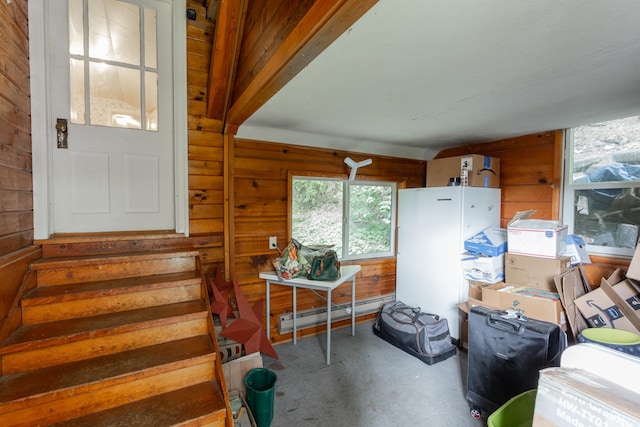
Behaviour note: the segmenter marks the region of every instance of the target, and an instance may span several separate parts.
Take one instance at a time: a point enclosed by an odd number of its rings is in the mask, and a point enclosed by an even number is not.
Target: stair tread
[[[98,296],[115,295],[129,292],[165,288],[163,287],[175,286],[176,282],[201,281],[200,274],[196,271],[189,272],[171,273],[130,278],[118,279],[84,283],[77,283],[53,286],[39,286],[33,289],[24,296],[22,300],[22,306],[29,306],[50,303],[53,298],[58,302]]]
[[[197,358],[213,354],[215,358],[215,350],[209,336],[203,335],[180,340],[94,358],[36,370],[28,372],[0,376],[0,404],[21,399],[34,395],[41,395],[47,393],[58,393],[63,390],[113,378],[176,362]]]
[[[164,250],[158,250],[142,252],[88,255],[84,256],[66,257],[42,258],[31,263],[32,270],[38,270],[56,268],[63,268],[86,265],[98,264],[107,264],[131,261],[136,261],[167,258],[194,257],[199,255],[199,250],[183,250],[168,249]]]
[[[191,420],[205,417],[209,414],[215,414],[208,418],[208,423],[216,419],[223,420],[226,416],[226,408],[223,395],[216,381],[209,381],[149,398],[115,408],[95,413],[82,417],[55,424],[60,427],[97,427],[106,426],[115,427],[120,426],[124,427],[135,426],[158,426],[173,425]]]
[[[189,301],[131,310],[72,319],[22,326],[7,339],[0,347],[0,355],[19,349],[22,345],[29,348],[36,348],[39,344],[43,346],[50,340],[72,340],[90,336],[94,338],[110,334],[114,331],[125,330],[135,328],[136,324],[153,322],[157,324],[172,323],[172,318],[188,316],[195,319],[207,315],[207,308],[202,300]]]

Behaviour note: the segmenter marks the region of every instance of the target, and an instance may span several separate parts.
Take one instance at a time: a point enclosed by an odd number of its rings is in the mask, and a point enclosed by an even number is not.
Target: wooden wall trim
[[[1,321],[0,330],[0,342],[4,340],[21,325],[21,307],[20,302],[23,295],[36,286],[36,279],[34,274],[28,274],[30,263],[42,257],[42,251],[40,246],[32,245],[0,258],[0,276],[2,280],[0,287],[0,317]]]
[[[552,219],[560,220],[562,198],[563,184],[564,179],[563,175],[564,169],[564,159],[565,133],[561,130],[556,130],[554,133],[554,157],[552,191]]]
[[[239,53],[248,2],[244,0],[237,1],[225,1],[220,3],[216,21],[215,33],[209,77],[209,86],[207,108],[207,117],[224,121],[234,82],[236,65]]]
[[[232,237],[235,233],[235,225],[234,206],[235,202],[234,191],[234,168],[230,166],[234,164],[233,160],[235,156],[234,143],[234,139],[233,135],[225,134],[224,139],[225,162],[224,171],[224,207],[225,223],[224,236],[225,258],[224,264],[225,280],[228,281],[235,274],[235,264],[230,261],[235,251],[235,241]]]

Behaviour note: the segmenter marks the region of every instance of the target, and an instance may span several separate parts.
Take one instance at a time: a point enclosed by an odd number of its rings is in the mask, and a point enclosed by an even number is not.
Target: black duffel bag
[[[419,307],[412,307],[398,301],[383,306],[373,326],[374,334],[404,351],[418,358],[429,365],[442,361],[456,354],[457,349],[451,339],[447,320],[436,315],[422,312]]]

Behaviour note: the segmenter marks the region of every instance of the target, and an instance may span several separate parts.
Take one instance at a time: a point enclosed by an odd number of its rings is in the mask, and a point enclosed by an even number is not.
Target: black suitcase
[[[567,345],[566,333],[559,326],[552,323],[524,317],[512,312],[493,310],[480,306],[471,307],[468,319],[469,327],[467,382],[467,400],[474,418],[491,414],[510,399],[525,391],[537,388],[539,370],[546,367],[559,366],[561,354]]]

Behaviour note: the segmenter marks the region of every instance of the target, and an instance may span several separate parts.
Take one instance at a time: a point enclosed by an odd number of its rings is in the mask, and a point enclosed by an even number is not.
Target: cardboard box
[[[626,277],[637,280],[640,280],[640,244],[636,248],[628,269],[627,274],[626,272]]]
[[[569,234],[566,241],[567,245],[566,249],[563,255],[571,257],[571,264],[574,265],[582,263],[583,264],[589,264],[591,263],[589,255],[587,251],[585,242],[580,236]]]
[[[593,426],[626,427],[640,425],[640,395],[630,390],[583,369],[567,368],[547,368],[540,371],[534,410],[533,427],[560,427]]]
[[[554,277],[554,281],[566,314],[568,325],[575,342],[578,342],[578,335],[585,329],[589,327],[586,320],[575,304],[575,300],[581,296],[592,291],[586,284],[582,268],[573,265],[570,270]]]
[[[468,321],[469,305],[468,301],[456,304],[459,309],[459,323],[460,327],[459,336],[460,336],[458,345],[463,351],[468,351]]]
[[[633,333],[640,334],[640,293],[633,284],[628,280],[624,280],[618,283],[612,285],[609,280],[602,278],[600,287],[576,299],[575,304],[586,320],[590,327],[607,327],[625,330]]]
[[[545,290],[516,285],[513,285],[502,282],[497,284],[486,287],[482,289],[482,304],[502,310],[512,309],[520,311],[524,316],[560,325],[566,331],[566,318],[558,293]]]
[[[496,283],[504,281],[504,254],[493,257],[485,256],[469,253],[463,253],[461,262],[463,272],[465,279],[488,283]]]
[[[566,243],[568,227],[552,220],[528,219],[535,211],[523,211],[517,213],[507,226],[508,242],[508,253],[551,258],[556,258],[562,255],[566,250]]]
[[[562,256],[554,259],[514,254],[508,253],[505,258],[505,282],[511,284],[520,285],[553,291],[558,291],[553,278],[569,270],[571,266],[571,258],[567,256]]]
[[[460,177],[463,169],[467,171],[468,186],[477,187],[496,188],[500,187],[499,176],[500,178],[500,159],[476,154],[470,155],[450,157],[427,161],[426,187],[438,187],[447,186],[451,178]]]
[[[507,252],[507,229],[496,227],[490,227],[464,241],[464,249],[469,252],[491,256],[497,256]]]
[[[250,354],[222,364],[222,368],[228,391],[237,390],[242,392],[243,397],[246,397],[244,382],[244,378],[249,371],[256,368],[263,368],[263,362],[260,352],[255,352]]]
[[[472,280],[468,280],[468,285],[469,289],[468,294],[468,298],[473,300],[482,301],[482,288],[492,285],[489,283]]]

